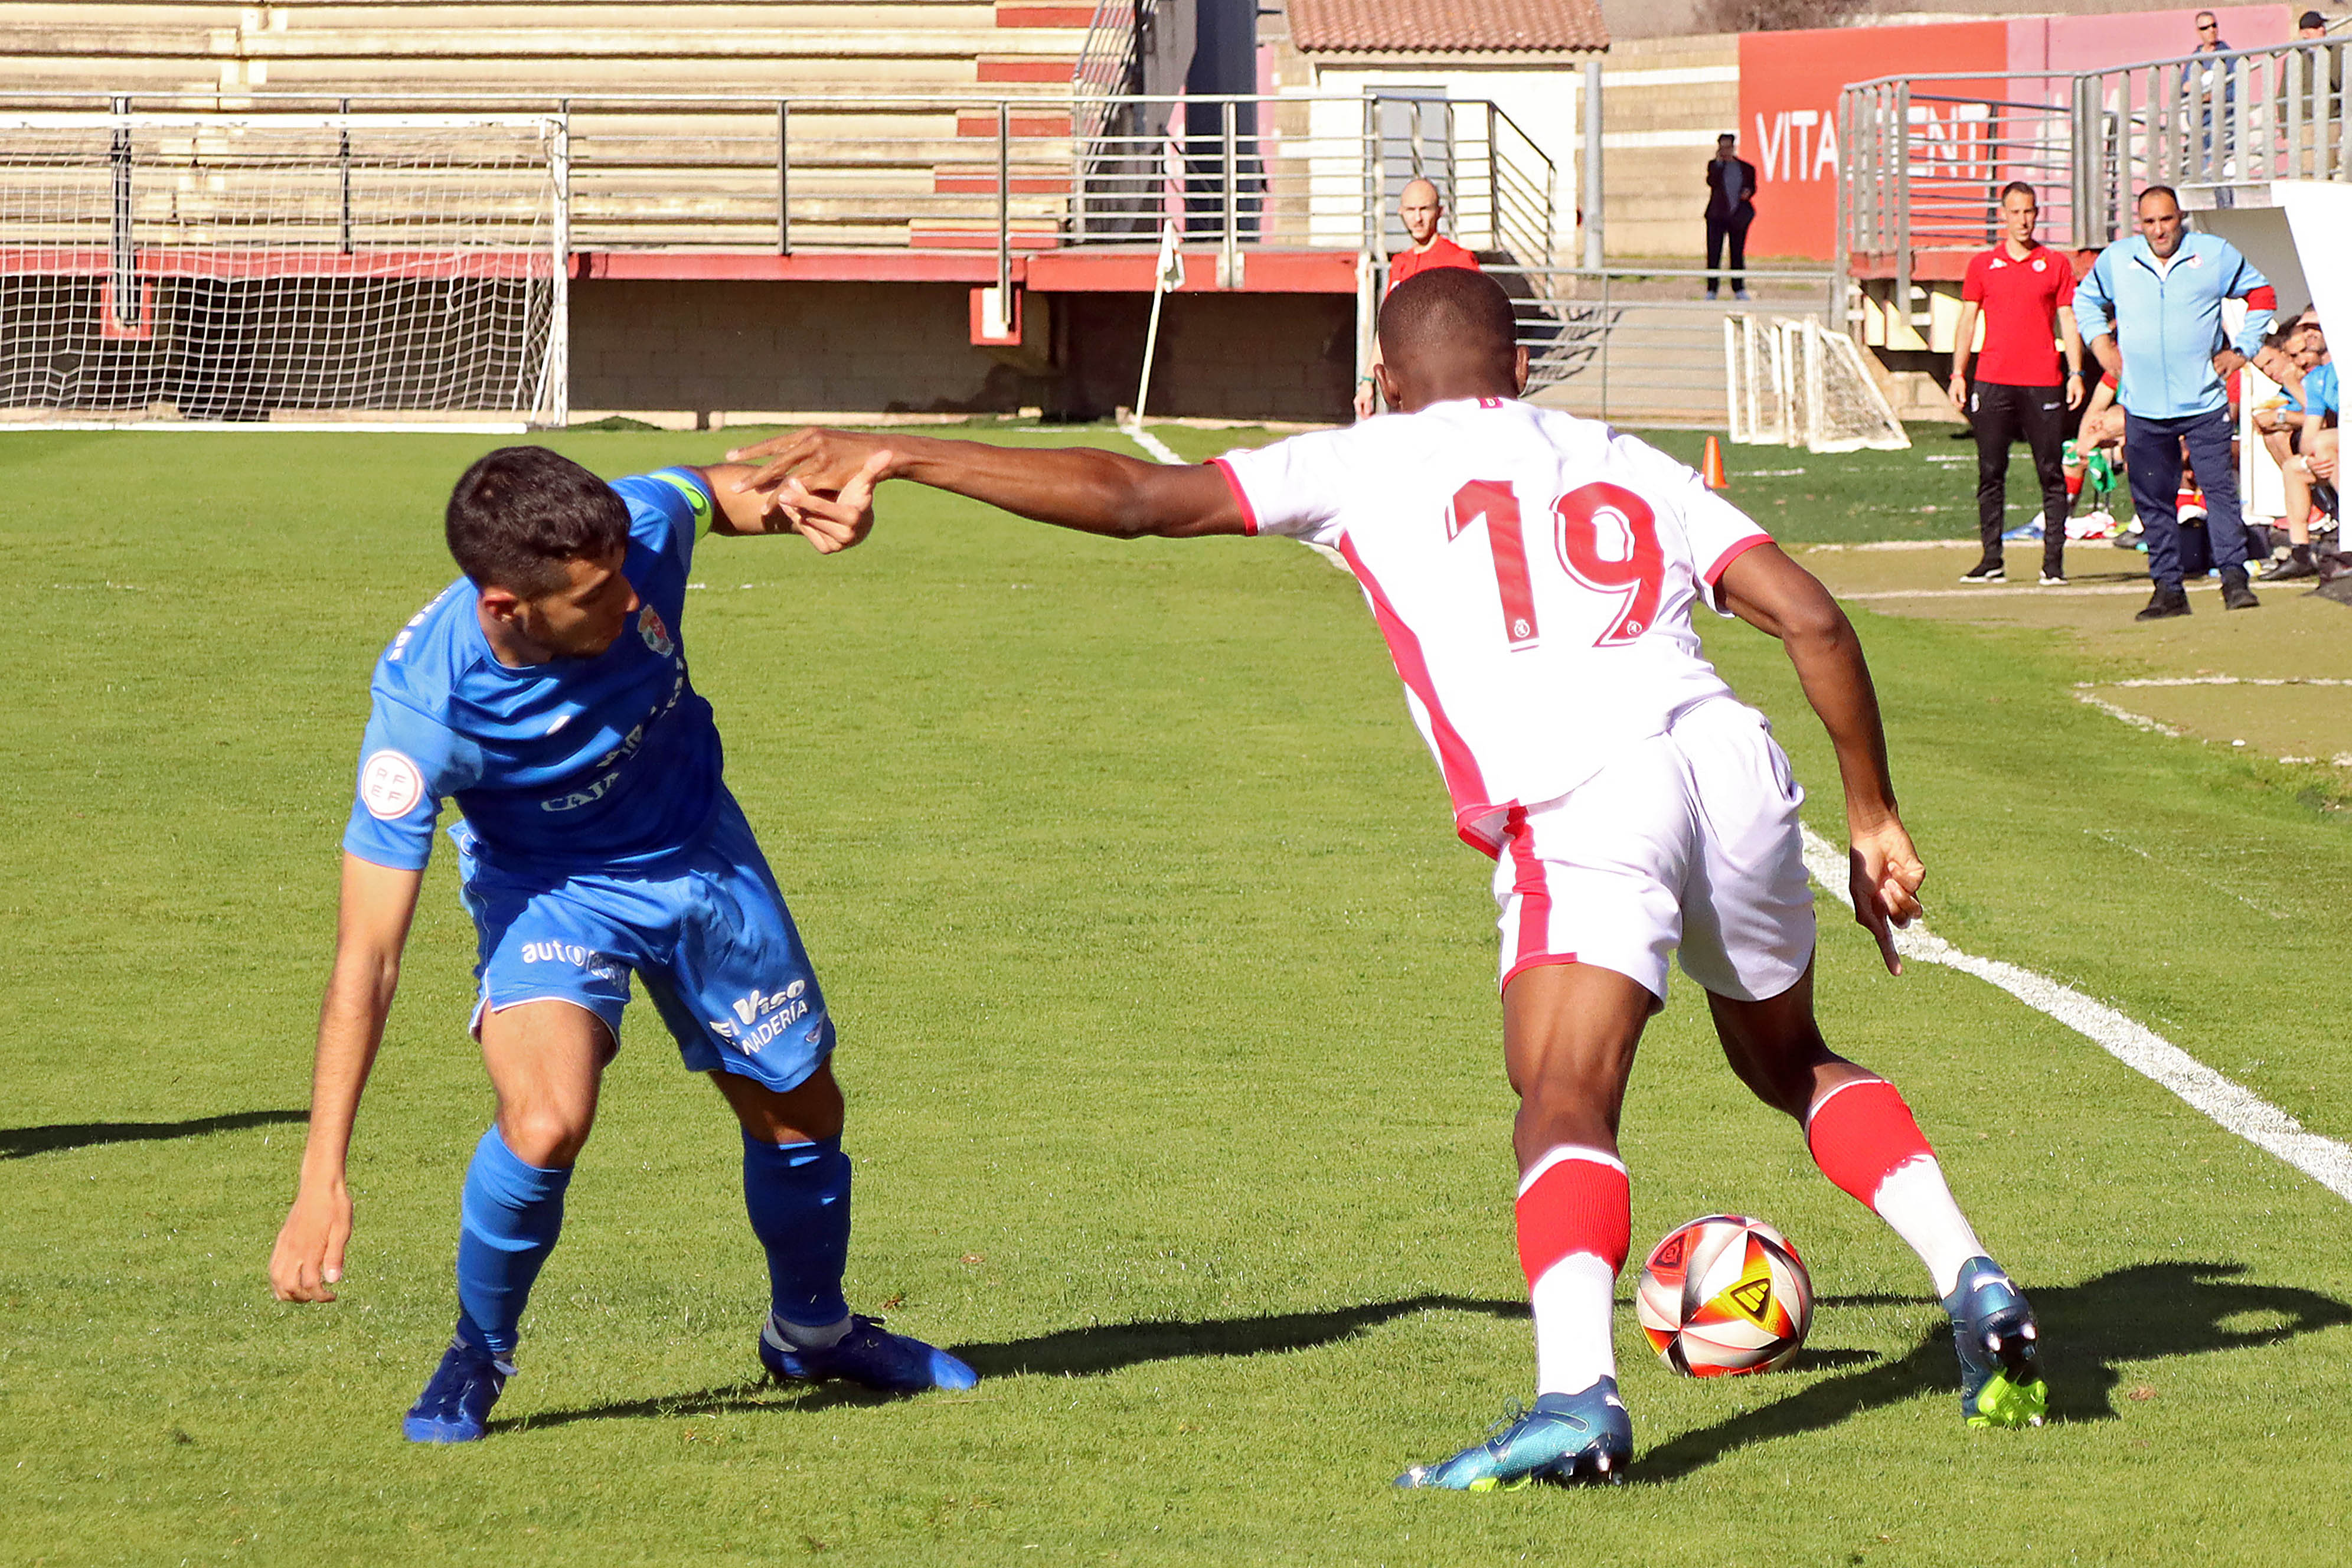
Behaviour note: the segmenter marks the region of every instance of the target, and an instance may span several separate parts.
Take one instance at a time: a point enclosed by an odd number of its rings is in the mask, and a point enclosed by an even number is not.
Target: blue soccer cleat
[[[1574,1394],[1541,1394],[1530,1409],[1515,1405],[1494,1427],[1489,1439],[1434,1466],[1415,1466],[1396,1479],[1399,1488],[1477,1490],[1517,1489],[1538,1480],[1567,1485],[1580,1481],[1621,1482],[1632,1457],[1632,1426],[1613,1377],[1604,1376],[1591,1387]]]
[[[839,1379],[887,1393],[909,1394],[936,1389],[968,1389],[977,1384],[977,1373],[959,1358],[913,1338],[885,1331],[879,1318],[852,1315],[848,1332],[834,1345],[816,1349],[795,1346],[782,1337],[772,1316],[764,1326],[757,1347],[761,1362],[779,1382],[814,1382]]]
[[[402,1424],[407,1440],[424,1443],[454,1443],[478,1440],[486,1435],[488,1414],[515,1369],[512,1363],[459,1336],[454,1338],[431,1378]]]
[[[1962,1373],[1961,1405],[1969,1427],[2042,1426],[2047,1408],[2047,1389],[2038,1363],[2038,1329],[2030,1304],[2008,1276],[1990,1258],[1979,1257],[1963,1264],[1954,1291],[1941,1302],[1951,1320]]]

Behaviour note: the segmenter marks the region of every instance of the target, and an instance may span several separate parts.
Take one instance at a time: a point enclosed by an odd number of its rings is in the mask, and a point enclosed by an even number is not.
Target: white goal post
[[[0,427],[522,428],[562,425],[567,413],[568,175],[565,127],[552,116],[0,113]]]
[[[1826,329],[1817,317],[1763,317],[1738,313],[1725,318],[1724,333],[1729,439],[1739,444],[1801,446],[1822,453],[1870,448],[1902,449],[1910,446],[1908,436],[1863,362],[1859,350],[1849,335]]]

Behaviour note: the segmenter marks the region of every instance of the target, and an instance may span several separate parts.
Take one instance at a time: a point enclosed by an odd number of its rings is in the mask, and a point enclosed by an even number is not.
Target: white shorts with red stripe
[[[1738,1000],[1763,1000],[1789,989],[1811,963],[1815,939],[1814,908],[1801,854],[1798,810],[1804,796],[1761,714],[1734,700],[1712,700],[1686,711],[1664,733],[1633,746],[1570,794],[1512,811],[1494,886],[1500,915],[1502,985],[1528,968],[1570,962],[1598,964],[1633,978],[1664,1002],[1669,954],[1678,947],[1684,973],[1707,991]]]

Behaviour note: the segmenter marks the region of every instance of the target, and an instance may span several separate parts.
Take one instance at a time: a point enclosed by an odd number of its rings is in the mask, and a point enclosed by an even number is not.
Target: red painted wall
[[[1758,168],[1759,190],[1748,246],[1750,255],[1829,260],[1833,253],[1838,174],[1836,117],[1843,88],[1850,82],[1893,75],[1935,71],[2006,68],[2009,56],[2008,23],[1991,21],[1886,27],[1846,28],[1745,34],[1740,38],[1740,153]]]

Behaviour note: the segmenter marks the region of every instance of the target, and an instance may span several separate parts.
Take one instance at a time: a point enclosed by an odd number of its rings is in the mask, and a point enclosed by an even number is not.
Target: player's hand
[[[352,1230],[352,1205],[347,1184],[340,1178],[323,1186],[304,1182],[277,1239],[268,1266],[273,1292],[279,1300],[327,1303],[338,1298],[330,1287],[341,1280],[345,1249]]]
[[[1903,967],[1894,942],[1893,929],[1906,927],[1923,913],[1916,891],[1924,880],[1925,868],[1906,829],[1892,818],[1880,826],[1851,831],[1850,885],[1856,922],[1872,933],[1890,973],[1900,975]]]
[[[2070,372],[2065,380],[2065,403],[2069,410],[2081,408],[2087,401],[2089,385],[2080,372]]]
[[[2249,363],[2233,350],[2225,348],[2214,355],[2212,363],[2217,373],[2225,378]]]
[[[1359,381],[1354,391],[1353,407],[1356,417],[1360,420],[1372,417],[1378,412],[1378,395],[1375,384],[1367,379]]]
[[[894,459],[891,451],[876,450],[836,492],[830,494],[811,488],[797,475],[787,477],[771,496],[771,513],[807,540],[820,553],[838,552],[864,541],[874,525],[873,492]]]
[[[1967,384],[1965,378],[1958,373],[1954,373],[1948,379],[1947,389],[1948,397],[1956,412],[1965,413]]]
[[[769,490],[781,489],[788,479],[798,478],[804,491],[836,496],[853,482],[877,453],[888,454],[887,443],[878,436],[811,426],[729,452],[729,461],[762,464],[744,483],[747,489]],[[895,477],[892,464],[885,463],[876,475],[876,480]]]

